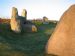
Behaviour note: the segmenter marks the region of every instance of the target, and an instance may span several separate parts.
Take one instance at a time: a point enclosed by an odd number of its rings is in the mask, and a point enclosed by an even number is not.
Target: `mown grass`
[[[56,25],[57,24],[55,24],[51,22],[52,23],[46,24],[37,25],[38,29],[38,32],[34,33],[29,32],[31,33],[27,32],[19,33],[20,34],[15,33],[10,30],[10,26],[7,24],[0,24],[0,56],[45,56],[45,47],[48,40],[54,29]]]

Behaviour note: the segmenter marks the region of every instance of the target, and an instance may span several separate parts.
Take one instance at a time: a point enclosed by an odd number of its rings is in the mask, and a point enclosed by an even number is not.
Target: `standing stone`
[[[27,11],[24,9],[23,8],[22,15],[21,16],[25,18],[26,21],[27,18]]]
[[[12,10],[12,14],[10,22],[11,30],[17,33],[21,32],[20,21],[18,18],[18,13],[17,8],[13,7]]]
[[[48,54],[54,54],[58,56],[75,56],[75,5],[72,5],[62,16],[57,26],[56,27],[55,31],[54,32],[48,41],[46,48],[47,55]]]
[[[49,24],[48,18],[45,16],[43,18],[43,24]]]
[[[43,20],[44,22],[48,22],[48,18],[45,16],[44,15]]]

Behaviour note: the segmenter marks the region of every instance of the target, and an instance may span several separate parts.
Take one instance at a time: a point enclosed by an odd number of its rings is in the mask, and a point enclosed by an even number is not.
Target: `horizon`
[[[66,0],[56,0],[58,1],[52,0],[35,0],[37,1],[33,0],[29,1],[30,0],[18,0],[20,1],[16,0],[11,0],[13,1],[9,0],[5,1],[6,0],[0,0],[0,17],[5,17],[10,18],[11,16],[11,11],[12,7],[16,7],[18,10],[18,14],[21,15],[22,10],[25,9],[27,10],[27,19],[29,20],[30,18],[30,20],[35,18],[35,19],[39,18],[43,18],[43,16],[47,16],[46,17],[50,19],[48,20],[59,20],[62,15],[71,5],[75,4],[75,0],[70,0],[72,1]]]

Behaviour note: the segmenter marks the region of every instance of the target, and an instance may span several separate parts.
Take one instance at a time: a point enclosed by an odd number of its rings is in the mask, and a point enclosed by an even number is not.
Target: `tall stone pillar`
[[[27,18],[27,13],[26,9],[23,9],[22,14],[21,16],[25,18],[26,21]]]
[[[20,19],[19,21],[18,16],[19,18],[17,8],[13,7],[12,8],[12,13],[10,22],[11,30],[17,33],[21,32]]]

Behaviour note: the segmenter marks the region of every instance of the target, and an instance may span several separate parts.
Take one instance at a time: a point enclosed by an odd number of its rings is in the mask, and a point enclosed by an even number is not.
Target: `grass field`
[[[55,23],[50,22],[49,24],[45,24],[37,25],[38,29],[38,32],[34,33],[32,33],[26,32],[17,34],[13,32],[10,30],[10,26],[7,24],[0,24],[0,56],[45,56],[45,48],[46,44],[54,29],[56,25]]]

